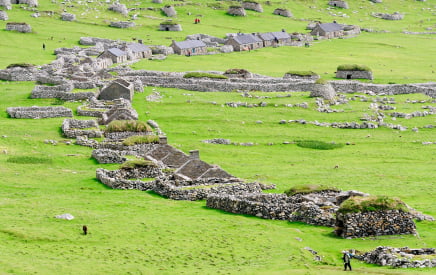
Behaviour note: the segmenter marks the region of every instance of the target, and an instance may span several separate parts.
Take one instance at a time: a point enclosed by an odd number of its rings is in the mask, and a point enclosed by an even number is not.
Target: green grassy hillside
[[[91,157],[91,148],[66,144],[60,129],[63,118],[39,119],[13,119],[8,117],[5,108],[19,106],[47,106],[57,102],[51,99],[28,99],[35,83],[0,81],[0,274],[337,274],[342,271],[341,251],[345,249],[371,250],[380,245],[403,247],[436,247],[436,235],[433,222],[417,222],[418,236],[392,236],[347,240],[335,237],[330,228],[230,214],[206,208],[204,202],[170,201],[150,192],[109,189],[95,179],[96,168],[117,169],[118,165],[97,164]],[[202,159],[244,179],[276,184],[278,193],[296,185],[311,183],[333,186],[346,190],[353,189],[377,195],[396,196],[419,211],[436,216],[434,185],[436,145],[422,145],[428,141],[436,142],[435,130],[423,126],[436,124],[436,116],[385,121],[409,127],[405,132],[385,128],[355,130],[318,127],[313,125],[279,124],[280,120],[302,119],[323,122],[358,121],[368,110],[369,102],[351,101],[346,105],[332,106],[345,112],[317,113],[314,100],[307,92],[293,93],[291,97],[276,97],[279,93],[254,93],[267,99],[244,98],[238,93],[208,93],[147,87],[144,93],[135,94],[133,104],[142,120],[152,119],[158,122],[171,144],[184,151],[199,149]],[[165,4],[185,4],[176,8],[184,31],[179,33],[158,32],[158,23],[166,19],[159,11],[145,9],[130,11],[129,15],[138,13],[137,28],[123,30],[108,27],[109,22],[128,19],[106,10],[107,6],[101,2],[87,2],[87,8],[75,1],[71,7],[42,0],[39,10],[55,10],[57,16],[33,18],[16,4],[8,14],[11,21],[28,22],[36,32],[27,34],[4,31],[6,22],[0,22],[0,69],[17,62],[45,64],[54,60],[54,48],[77,46],[80,36],[92,36],[130,41],[134,38],[143,38],[146,44],[171,44],[171,39],[182,40],[188,34],[205,33],[221,37],[230,32],[259,32],[281,30],[304,32],[309,19],[354,24],[390,33],[364,33],[355,38],[319,41],[309,48],[284,47],[263,49],[247,52],[194,57],[172,56],[163,61],[140,61],[134,68],[169,71],[220,70],[238,68],[273,76],[281,76],[289,70],[315,71],[328,79],[333,79],[337,65],[347,63],[365,64],[372,68],[377,82],[384,83],[393,82],[398,83],[434,81],[434,58],[436,51],[434,35],[405,35],[402,30],[423,32],[435,27],[435,2],[384,0],[382,4],[373,4],[369,1],[348,1],[350,10],[335,9],[327,10],[327,1],[270,1],[273,5],[268,6],[262,2],[265,12],[260,14],[248,10],[246,19],[225,15],[226,7],[235,1],[190,1],[165,1]],[[425,269],[399,270],[365,264],[352,260],[353,268],[356,274],[433,274],[434,270]],[[403,112],[422,111],[421,105],[436,106],[429,98],[420,94],[395,96],[397,110]],[[298,140],[316,140],[348,145],[332,150],[317,150],[299,147],[293,143]],[[396,12],[406,13],[403,21],[386,21],[369,16],[373,12]],[[236,143],[253,142],[254,146],[223,145],[205,144],[202,139],[227,138]],[[262,108],[224,107],[225,102],[264,102],[272,103]],[[120,1],[130,8],[162,7],[149,1]],[[293,19],[271,15],[276,7],[289,8],[294,15]],[[64,9],[77,15],[79,22],[62,22],[58,17]],[[162,102],[147,102],[144,97],[156,90],[163,95]],[[53,216],[69,212],[76,217],[73,221],[58,220]],[[292,104],[309,102],[309,109],[283,107],[283,104]],[[316,262],[306,246],[316,250],[323,260]],[[423,104],[406,103],[407,99],[428,100]],[[63,106],[74,109],[82,103],[68,102]],[[87,224],[90,235],[81,235],[81,227]],[[202,24],[193,24],[194,18],[200,15]],[[345,12],[350,18],[329,15]],[[411,131],[411,127],[420,127],[418,132]],[[56,146],[45,140],[57,140]],[[31,162],[36,156],[42,163]]]

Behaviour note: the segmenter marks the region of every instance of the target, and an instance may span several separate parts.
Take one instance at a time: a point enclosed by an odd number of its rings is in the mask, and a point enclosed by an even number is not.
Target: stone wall
[[[129,79],[129,78],[141,80],[144,85],[151,86],[183,89],[197,91],[223,91],[227,92],[235,90],[252,90],[268,92],[273,91],[314,91],[317,85],[312,81],[296,81],[292,79],[277,78],[271,77],[262,77],[256,76],[249,79],[242,78],[222,79],[217,80],[211,79],[201,79],[183,78],[184,73],[178,73],[162,72],[139,70],[137,71],[127,70],[118,71],[119,75]],[[331,81],[330,83],[337,92],[346,93],[350,93],[366,91],[371,91],[377,94],[383,94],[390,95],[399,94],[422,93],[434,98],[436,98],[436,84],[379,84],[363,83],[356,81]]]
[[[99,130],[99,126],[96,120],[85,120],[69,119],[65,119],[61,127],[63,132],[66,137],[71,138],[75,138],[78,136],[86,136],[89,138],[97,138],[101,137],[103,133]],[[86,129],[85,131],[85,128],[93,128],[91,129]]]
[[[37,68],[33,66],[29,67],[23,67],[15,66],[17,67],[12,67],[7,69],[1,70],[0,71],[0,78],[1,80],[12,81],[35,81],[40,73]]]
[[[6,109],[10,117],[15,118],[27,118],[38,119],[42,118],[65,117],[73,117],[72,110],[62,106],[50,107],[40,107],[35,106],[31,107],[10,107]]]
[[[411,214],[398,210],[387,210],[385,211],[377,211],[353,213],[336,213],[336,227],[335,231],[336,235],[346,238],[354,238],[372,236],[407,234],[416,234],[416,227],[414,222],[413,222]]]
[[[182,28],[180,24],[169,24],[161,23],[159,27],[159,30],[162,31],[182,31]]]
[[[114,189],[135,189],[144,191],[151,190],[154,186],[154,181],[143,181],[138,179],[143,178],[152,178],[156,177],[160,175],[160,171],[155,167],[150,166],[145,168],[137,169],[123,169],[112,171],[100,168],[96,170],[96,178],[104,184]]]
[[[118,21],[116,22],[110,22],[110,26],[112,27],[121,28],[130,28],[135,26],[135,23],[130,21]]]

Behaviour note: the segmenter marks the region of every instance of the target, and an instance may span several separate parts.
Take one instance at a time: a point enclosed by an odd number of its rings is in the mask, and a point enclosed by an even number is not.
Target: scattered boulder
[[[1,11],[0,9],[0,20],[4,20],[5,21],[9,19],[7,13],[5,11]]]
[[[73,220],[74,218],[74,216],[68,213],[64,213],[66,214],[56,215],[55,218],[60,219],[69,220]]]
[[[32,32],[32,29],[30,25],[26,23],[16,22],[10,22],[6,24],[6,30],[11,31],[15,31],[23,33],[28,33]]]
[[[402,20],[404,17],[404,15],[399,13],[400,12],[394,12],[393,14],[381,13],[373,13],[372,16],[386,20]]]
[[[12,9],[11,0],[0,0],[0,7],[2,7],[7,10],[11,10]]]
[[[130,21],[119,21],[117,22],[111,22],[110,25],[111,27],[122,28],[128,28],[135,27],[135,23]]]

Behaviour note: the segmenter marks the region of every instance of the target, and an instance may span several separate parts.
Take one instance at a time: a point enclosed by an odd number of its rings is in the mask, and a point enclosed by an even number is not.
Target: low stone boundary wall
[[[70,92],[74,87],[72,83],[65,84],[56,86],[48,86],[38,85],[33,89],[30,98],[58,98],[67,101],[85,100],[96,96],[93,92],[82,92],[74,93]]]
[[[142,80],[143,85],[170,88],[176,88],[197,91],[222,91],[227,92],[235,90],[252,90],[268,92],[277,91],[277,92],[284,91],[290,92],[295,91],[316,91],[316,84],[312,81],[306,81],[302,80],[298,81],[292,79],[258,76],[251,78],[242,78],[220,79],[219,80],[200,78],[196,79],[188,78],[183,78],[184,73],[177,73],[150,71],[140,70],[141,71],[122,70],[118,71],[119,75],[127,78],[131,81],[138,79]],[[427,85],[426,83],[418,84],[379,84],[363,83],[356,81],[331,81],[330,83],[336,92],[347,93],[370,91],[379,94],[392,95],[401,94],[422,93],[431,97],[436,98],[436,84]]]
[[[35,106],[31,107],[10,107],[6,109],[11,118],[28,118],[37,119],[44,118],[65,117],[72,117],[73,115],[72,110],[62,106],[50,107],[42,107]]]
[[[377,211],[353,213],[336,213],[336,226],[335,233],[339,236],[346,238],[351,238],[386,235],[411,234],[416,234],[416,227],[411,214],[398,210],[387,210],[385,211]]]
[[[77,138],[77,136],[86,136],[89,138],[96,138],[101,137],[103,133],[99,130],[99,126],[96,120],[83,120],[69,119],[65,119],[63,122],[62,126],[62,130],[65,136],[69,138]],[[95,128],[93,129],[83,130],[86,128]]]
[[[400,248],[396,248],[384,246],[379,246],[374,250],[355,257],[361,260],[367,262],[365,263],[375,264],[383,266],[391,266],[395,268],[425,268],[436,267],[436,257],[435,248],[427,248],[413,249],[406,247]],[[427,257],[423,258],[416,259],[415,256],[422,256],[424,255]]]
[[[232,196],[226,195],[218,195],[212,194],[207,199],[207,207],[211,208],[220,209],[232,213],[251,215],[262,218],[267,219],[279,220],[298,221],[304,222],[310,224],[333,227],[335,223],[335,219],[332,212],[325,211],[315,204],[311,202],[303,201],[300,202],[284,194],[265,194],[249,194]]]
[[[222,195],[227,194],[257,193],[261,193],[261,185],[257,183],[243,183],[234,179],[210,179],[199,181],[195,181],[193,186],[177,186],[175,181],[170,181],[157,179],[152,190],[160,195],[173,200],[189,200],[193,201],[198,200],[203,200],[207,198],[212,194]]]
[[[114,189],[136,189],[144,191],[152,189],[154,185],[154,181],[150,181],[148,182],[140,180],[132,180],[117,178],[118,170],[114,171],[110,171],[105,169],[100,168],[96,170],[96,178],[104,184]]]
[[[143,136],[150,135],[153,133],[151,132],[132,132],[126,131],[124,132],[104,132],[104,136],[109,139],[114,140],[122,140],[127,138],[131,136]]]

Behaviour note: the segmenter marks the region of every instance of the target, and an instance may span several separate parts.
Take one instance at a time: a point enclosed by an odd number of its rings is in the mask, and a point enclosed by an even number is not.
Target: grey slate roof
[[[149,51],[150,49],[149,47],[140,43],[131,43],[127,45],[127,49],[128,48],[133,52],[140,52]]]
[[[201,47],[206,47],[206,45],[203,41],[199,40],[185,40],[187,41],[175,42],[174,43],[175,45],[181,49],[187,49]]]
[[[287,32],[283,32],[281,31],[279,32],[273,32],[263,33],[259,35],[263,40],[267,41],[274,40],[276,38],[280,40],[281,39],[289,39],[290,37],[290,36]]]
[[[319,25],[321,29],[325,31],[326,32],[332,32],[336,31],[343,30],[343,26],[341,24],[335,23],[324,23]]]
[[[126,52],[123,51],[117,48],[111,48],[107,50],[109,51],[108,52],[114,55],[114,56],[118,56],[117,57],[126,55]]]
[[[236,36],[232,38],[239,44],[248,44],[253,43],[262,42],[262,40],[256,36],[251,34],[239,34]]]

